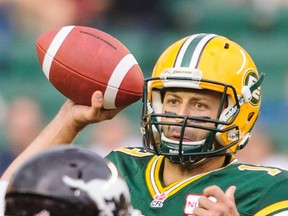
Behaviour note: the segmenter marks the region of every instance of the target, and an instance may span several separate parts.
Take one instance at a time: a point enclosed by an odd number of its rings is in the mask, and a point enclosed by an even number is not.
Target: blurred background
[[[31,140],[56,113],[65,99],[47,80],[39,65],[35,50],[35,41],[43,32],[66,25],[84,25],[97,28],[108,33],[117,38],[131,50],[142,68],[145,77],[149,77],[157,59],[164,49],[176,40],[195,33],[214,33],[226,36],[242,45],[253,58],[260,72],[266,73],[263,89],[263,100],[262,111],[256,126],[262,133],[259,137],[269,140],[270,146],[267,151],[274,156],[283,158],[283,164],[287,163],[288,153],[288,48],[288,0],[158,0],[21,0],[0,0],[0,160],[1,170],[5,169],[10,162]],[[125,134],[130,143],[124,143],[119,135],[119,146],[130,145],[131,140],[137,145],[141,145],[141,140],[139,126],[141,111],[141,105],[140,100],[122,112],[122,123],[118,124],[119,118],[108,121],[112,125],[127,125],[120,134]],[[110,140],[105,141],[97,132],[101,130],[108,133],[107,125],[103,123],[103,127],[91,125],[77,138],[76,142],[97,149]],[[243,149],[242,158],[248,161],[258,153],[259,148],[266,146],[260,142],[260,147],[249,150],[255,154],[249,157]],[[267,153],[264,157],[252,163],[269,164]]]

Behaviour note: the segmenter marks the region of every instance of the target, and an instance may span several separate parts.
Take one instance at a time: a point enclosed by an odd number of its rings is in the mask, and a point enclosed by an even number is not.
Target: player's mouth
[[[180,133],[175,133],[175,132],[170,136],[168,136],[169,139],[177,141],[180,141],[181,137]],[[184,142],[192,142],[197,140],[191,138],[191,133],[190,136],[184,134],[184,136],[182,140]]]

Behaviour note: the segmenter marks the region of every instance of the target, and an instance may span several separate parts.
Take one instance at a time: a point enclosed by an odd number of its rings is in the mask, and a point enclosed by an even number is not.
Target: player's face
[[[217,92],[206,90],[193,90],[187,91],[183,90],[177,91],[172,91],[168,90],[164,95],[163,106],[163,113],[168,113],[176,116],[177,115],[186,116],[201,117],[210,119],[214,119],[217,117],[218,111],[220,105],[222,94]],[[199,141],[205,139],[208,133],[207,130],[186,127],[183,142],[190,142]],[[182,127],[178,126],[172,125],[163,125],[162,128],[164,135],[168,138],[172,140],[178,141],[180,137]],[[201,125],[208,127],[214,126],[213,123],[210,123],[192,120],[188,120],[187,123]],[[167,122],[179,123],[183,122],[183,118],[164,118],[164,117],[160,120]]]

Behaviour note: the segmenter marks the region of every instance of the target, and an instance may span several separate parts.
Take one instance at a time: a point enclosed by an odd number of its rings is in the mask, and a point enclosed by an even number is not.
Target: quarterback
[[[129,187],[133,206],[147,216],[158,215],[168,216],[172,215],[201,216],[240,216],[268,216],[274,215],[281,216],[288,215],[288,172],[275,167],[265,167],[240,163],[234,156],[236,152],[244,148],[251,136],[252,129],[259,115],[262,95],[261,86],[265,74],[259,73],[251,57],[241,46],[225,37],[213,34],[194,34],[179,40],[174,43],[165,50],[156,63],[151,77],[145,79],[142,104],[141,129],[143,136],[143,148],[126,148],[116,149],[107,156],[116,166],[127,182]],[[86,125],[112,118],[121,110],[103,110],[103,94],[97,90],[93,95],[91,101],[91,107],[77,105],[68,100],[62,107],[57,115],[41,134],[36,139],[11,165],[3,175],[3,179],[9,179],[14,170],[27,158],[39,151],[63,143],[71,143],[75,137]]]

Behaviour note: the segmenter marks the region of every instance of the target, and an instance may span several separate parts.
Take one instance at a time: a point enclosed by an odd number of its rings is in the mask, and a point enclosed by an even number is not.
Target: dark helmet
[[[103,216],[130,215],[137,215],[139,212],[131,207],[129,191],[126,183],[120,175],[114,165],[94,152],[84,148],[73,146],[59,146],[61,147],[52,148],[33,157],[24,164],[12,177],[6,192],[5,199],[5,215],[30,216],[34,215],[41,216],[61,216],[95,216],[99,215]]]

